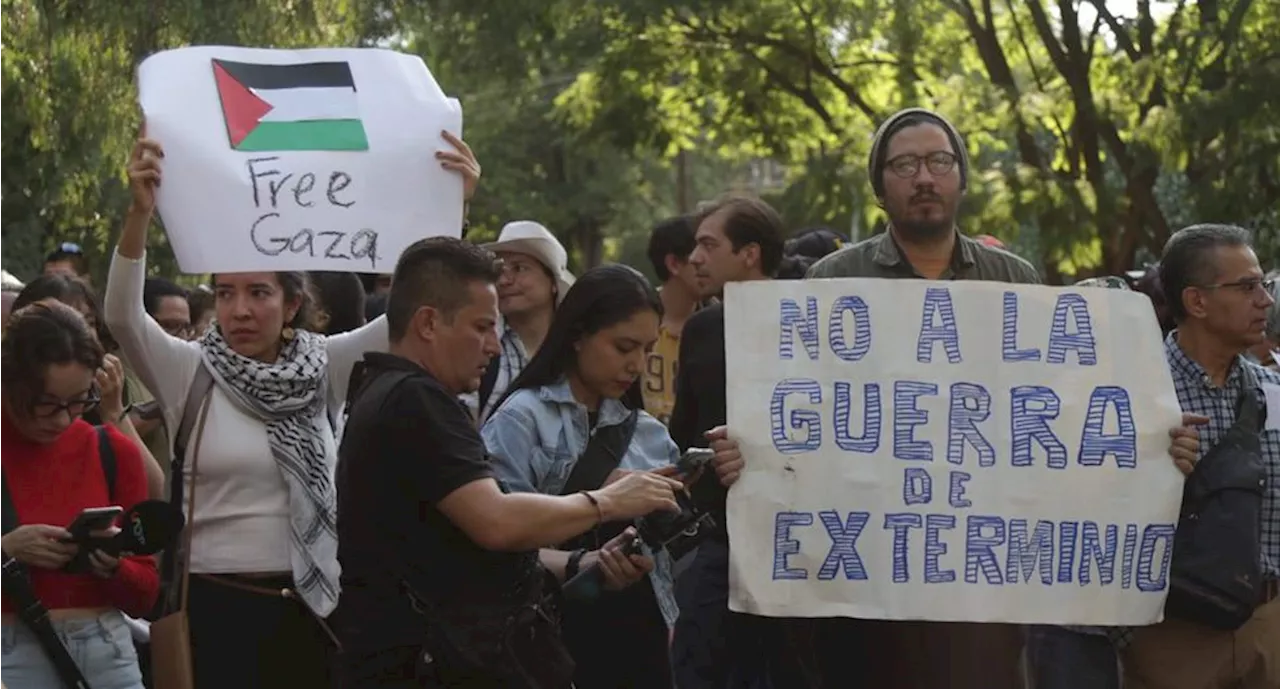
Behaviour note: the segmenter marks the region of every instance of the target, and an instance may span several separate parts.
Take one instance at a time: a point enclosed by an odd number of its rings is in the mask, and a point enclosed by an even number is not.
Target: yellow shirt
[[[672,333],[663,324],[659,330],[658,338],[647,357],[646,369],[642,379],[643,396],[646,410],[664,424],[668,423],[674,407],[676,396],[675,386],[678,363],[680,336]]]

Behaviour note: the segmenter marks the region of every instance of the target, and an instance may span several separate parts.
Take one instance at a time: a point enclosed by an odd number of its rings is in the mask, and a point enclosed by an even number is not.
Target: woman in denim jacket
[[[481,430],[498,474],[509,490],[559,495],[592,435],[602,429],[624,423],[636,411],[635,431],[610,480],[630,471],[659,471],[670,476],[679,451],[663,425],[644,411],[638,380],[644,368],[647,349],[656,341],[662,308],[657,293],[640,273],[623,265],[607,265],[590,270],[570,289],[556,315],[542,347],[522,372]],[[676,617],[670,558],[665,551],[654,553],[645,548],[642,555],[602,562],[607,592],[592,603],[567,602],[564,614],[564,638],[577,664],[575,685],[584,689],[604,687],[672,687],[667,634]],[[585,569],[594,563],[574,550],[568,570]],[[598,537],[603,541],[622,525],[605,525],[615,527]]]

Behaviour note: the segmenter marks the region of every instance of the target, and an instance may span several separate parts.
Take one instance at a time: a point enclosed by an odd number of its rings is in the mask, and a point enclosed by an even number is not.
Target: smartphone
[[[690,447],[677,462],[677,466],[680,473],[685,476],[690,476],[698,470],[709,463],[715,455],[714,451],[707,448]]]
[[[124,512],[123,508],[119,506],[108,506],[110,507],[92,508],[83,510],[67,529],[72,535],[72,539],[81,539],[88,538],[91,532],[108,529],[114,525],[116,521]]]

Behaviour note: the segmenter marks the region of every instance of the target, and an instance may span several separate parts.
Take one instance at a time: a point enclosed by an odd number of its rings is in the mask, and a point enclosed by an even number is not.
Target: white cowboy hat
[[[6,270],[0,270],[0,289],[11,291],[20,291],[25,285],[13,275]]]
[[[567,253],[564,247],[546,227],[534,221],[514,221],[503,227],[497,240],[482,246],[496,253],[506,252],[523,254],[533,257],[553,275],[557,284],[557,303],[563,300],[575,279],[567,268]]]

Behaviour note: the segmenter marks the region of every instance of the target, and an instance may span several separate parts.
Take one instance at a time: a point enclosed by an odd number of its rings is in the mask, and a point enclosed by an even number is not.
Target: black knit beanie
[[[946,133],[957,156],[960,175],[960,187],[962,191],[966,189],[969,165],[968,153],[962,138],[954,126],[942,116],[932,111],[921,108],[908,108],[895,113],[883,122],[875,133],[868,161],[868,170],[873,190],[877,198],[882,198],[884,194],[882,170],[889,141],[895,133],[903,128],[903,121],[908,118],[937,125]]]

